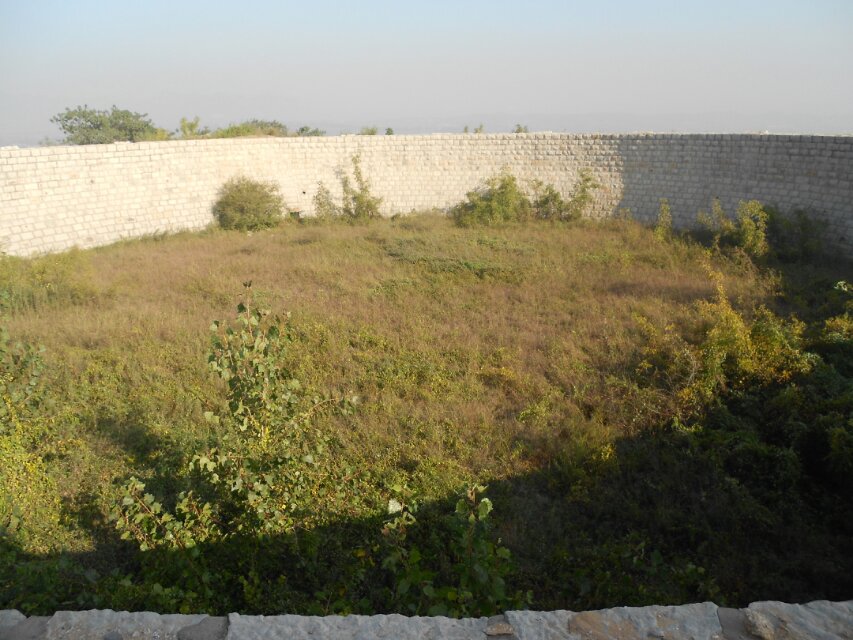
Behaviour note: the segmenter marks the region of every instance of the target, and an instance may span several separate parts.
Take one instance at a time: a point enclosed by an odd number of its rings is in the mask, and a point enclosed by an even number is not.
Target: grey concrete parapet
[[[743,609],[720,608],[711,602],[674,606],[624,607],[584,612],[560,611],[512,611],[489,618],[408,617],[396,614],[367,616],[301,616],[297,615],[249,616],[233,613],[223,617],[95,610],[77,612],[61,611],[49,617],[27,617],[15,610],[0,610],[0,640],[364,640],[373,639],[406,640],[424,639],[445,640],[654,640],[853,640],[853,600],[844,602],[817,601],[805,604],[789,604],[778,602],[756,602]]]

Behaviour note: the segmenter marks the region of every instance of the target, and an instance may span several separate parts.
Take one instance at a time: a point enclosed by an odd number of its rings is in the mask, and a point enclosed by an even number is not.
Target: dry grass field
[[[815,368],[755,377],[755,385],[732,377],[713,387],[714,400],[686,410],[691,381],[665,370],[680,354],[655,345],[647,327],[680,337],[700,355],[708,348],[717,277],[747,331],[762,304],[786,319],[792,311],[808,324],[802,348],[819,341],[821,322],[845,313],[846,295],[832,286],[849,275],[844,265],[757,266],[743,256],[714,254],[691,240],[661,241],[648,229],[630,221],[519,224],[461,229],[444,216],[423,215],[356,225],[294,223],[251,234],[217,231],[150,238],[30,260],[0,260],[0,323],[15,340],[44,347],[43,398],[25,452],[35,458],[59,502],[32,496],[31,524],[8,534],[5,569],[0,570],[0,604],[34,611],[92,605],[136,608],[327,612],[407,608],[366,584],[382,571],[383,548],[369,537],[381,529],[390,499],[402,491],[423,506],[424,522],[473,483],[485,484],[495,507],[490,535],[513,553],[509,587],[531,593],[535,608],[574,608],[712,598],[733,604],[766,597],[782,599],[850,596],[849,560],[837,557],[850,541],[849,500],[835,478],[813,478],[796,445],[760,430],[732,446],[729,437],[761,419],[768,387],[806,390]],[[348,550],[362,549],[370,562],[322,586],[297,577],[265,600],[231,593],[205,600],[177,580],[151,575],[131,542],[119,541],[110,515],[130,477],[138,478],[167,505],[184,484],[192,455],[218,442],[222,431],[203,415],[224,410],[224,387],[208,367],[212,320],[232,320],[251,283],[251,304],[291,318],[285,366],[308,394],[334,401],[356,397],[354,411],[318,410],[310,426],[329,440],[330,469],[317,506],[321,545],[342,555],[311,560],[314,574],[356,562]],[[825,413],[849,416],[849,385]],[[849,384],[848,373],[835,364],[836,384]],[[281,574],[310,570],[286,564],[275,569]],[[31,487],[10,501],[29,499]]]

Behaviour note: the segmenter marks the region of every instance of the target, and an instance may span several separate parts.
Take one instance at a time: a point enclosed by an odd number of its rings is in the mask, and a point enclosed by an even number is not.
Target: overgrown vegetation
[[[63,143],[76,145],[103,144],[121,141],[137,142],[141,141],[167,139],[170,133],[155,126],[146,114],[137,113],[114,106],[109,110],[96,110],[86,105],[68,109],[50,119],[57,125],[65,136]]]
[[[356,154],[351,158],[352,168],[352,178],[343,170],[339,171],[340,183],[342,195],[339,203],[335,201],[330,191],[326,185],[320,182],[313,201],[315,214],[318,219],[323,220],[342,219],[351,222],[361,222],[381,217],[379,208],[382,202],[381,198],[373,195],[370,190],[370,183],[364,175],[361,167],[360,156]]]
[[[761,259],[769,252],[769,246],[767,240],[767,229],[769,214],[760,202],[753,200],[739,202],[734,221],[725,213],[719,200],[714,198],[710,214],[701,211],[697,219],[712,234],[712,246],[718,250],[732,248],[737,248],[744,252],[753,259]]]
[[[660,202],[659,212],[654,229],[654,236],[661,242],[665,242],[671,240],[673,232],[673,220],[670,206],[668,200],[664,198]]]
[[[476,225],[490,225],[516,221],[526,221],[532,216],[532,208],[529,200],[521,189],[515,176],[506,172],[499,175],[490,177],[478,188],[467,193],[466,200],[460,203],[451,209],[451,215],[458,225],[465,227]]]
[[[109,110],[92,109],[85,105],[67,109],[51,119],[61,130],[65,136],[61,143],[77,145],[102,144],[123,141],[133,142],[184,139],[251,137],[324,136],[325,131],[307,126],[302,126],[291,132],[286,125],[276,120],[251,119],[214,129],[201,125],[200,118],[181,118],[178,128],[174,132],[158,127],[145,114],[137,113],[114,106]],[[44,144],[56,144],[48,139]]]
[[[478,188],[467,193],[466,199],[452,208],[449,213],[459,226],[466,227],[477,225],[492,225],[513,222],[523,222],[533,219],[570,221],[579,219],[594,199],[592,193],[599,186],[589,170],[583,170],[569,200],[565,200],[554,186],[537,180],[532,182],[531,187],[533,199],[528,196],[519,184],[515,176],[506,171],[498,175],[488,178]]]
[[[248,231],[259,230],[275,226],[281,221],[285,206],[277,185],[272,182],[263,182],[240,176],[231,179],[224,184],[213,207],[214,215],[221,228]]]
[[[182,117],[178,130],[174,134],[180,139],[226,138],[245,137],[305,137],[324,136],[326,132],[315,127],[302,126],[292,131],[284,124],[276,120],[251,119],[214,129],[201,126],[200,120],[197,116],[192,121]]]
[[[582,221],[542,184],[526,195],[513,177],[504,174],[467,199],[472,223],[463,229],[444,217],[424,215],[359,225],[284,225],[266,234],[185,234],[30,260],[0,258],[0,454],[0,605],[38,614],[66,608],[154,609],[165,612],[491,614],[510,608],[575,609],[713,600],[724,606],[759,600],[849,599],[853,589],[853,300],[849,263],[822,260],[803,216],[788,220],[756,203],[743,203],[732,221],[717,204],[705,246],[672,230],[668,203],[662,202],[657,228],[648,229],[628,220]],[[357,211],[356,192],[369,191],[355,159],[348,211]],[[514,222],[537,217],[574,221],[560,226]],[[569,198],[588,205],[592,179]],[[337,218],[357,218],[331,199]]]
[[[288,130],[286,126],[279,121],[269,120],[252,119],[236,124],[232,124],[210,132],[207,137],[218,138],[248,137],[252,136],[257,137],[284,137],[288,135]]]

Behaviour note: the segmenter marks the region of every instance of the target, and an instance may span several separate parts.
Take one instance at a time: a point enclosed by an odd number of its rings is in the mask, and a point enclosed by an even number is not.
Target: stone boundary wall
[[[551,612],[513,611],[489,618],[452,619],[441,617],[406,617],[398,615],[312,617],[295,615],[255,616],[160,615],[148,612],[115,612],[111,610],[63,611],[50,616],[28,618],[15,610],[0,611],[0,640],[125,640],[133,638],[160,640],[370,640],[378,638],[413,640],[424,638],[462,640],[590,640],[658,638],[668,640],[784,640],[792,639],[839,640],[853,638],[853,601],[841,602],[817,601],[802,605],[777,602],[757,602],[744,609],[720,608],[710,602],[677,606],[624,607],[588,612],[555,611]]]
[[[554,184],[564,195],[570,194],[582,169],[590,169],[601,185],[589,214],[600,218],[628,208],[637,219],[653,220],[661,198],[669,198],[676,226],[693,225],[698,210],[708,210],[713,197],[719,197],[727,211],[732,212],[740,199],[757,199],[786,211],[802,208],[826,223],[829,237],[846,252],[853,252],[853,136],[631,134],[627,135],[534,133],[530,134],[455,134],[196,140],[17,149],[0,148],[0,252],[23,256],[107,244],[123,238],[206,227],[212,220],[211,208],[221,184],[237,174],[278,183],[288,207],[309,216],[319,180],[339,195],[341,172],[351,172],[351,156],[358,154],[373,192],[383,198],[382,210],[385,215],[452,206],[485,178],[506,168],[523,180],[537,179]]]

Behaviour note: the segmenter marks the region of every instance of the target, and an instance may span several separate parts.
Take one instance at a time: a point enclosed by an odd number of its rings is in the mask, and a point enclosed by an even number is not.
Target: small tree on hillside
[[[56,123],[65,135],[64,143],[77,145],[96,144],[103,144],[121,141],[133,142],[154,139],[163,139],[162,130],[158,129],[146,115],[118,108],[114,105],[109,111],[92,109],[85,105],[73,109],[69,108],[50,119]]]

